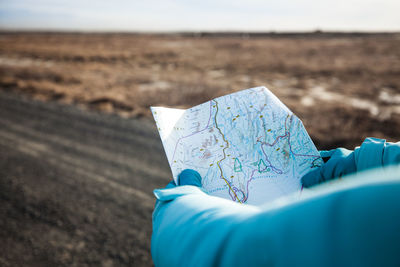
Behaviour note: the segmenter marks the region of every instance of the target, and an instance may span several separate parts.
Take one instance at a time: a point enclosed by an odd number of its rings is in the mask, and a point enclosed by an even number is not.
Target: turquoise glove
[[[178,177],[178,178],[179,185],[189,185],[201,187],[202,185],[201,180],[202,180],[200,175],[197,171],[189,169],[186,169],[180,173]]]
[[[389,143],[382,139],[372,138],[366,138],[361,147],[357,147],[354,151],[343,148],[340,148],[328,151],[321,151],[320,153],[322,158],[328,161],[318,169],[312,171],[305,175],[302,179],[303,186],[309,187],[331,179],[338,178],[357,172],[379,167],[383,167],[400,163],[400,142],[396,143]]]
[[[189,169],[185,169],[187,170],[182,171],[180,175],[178,177],[178,182],[180,186],[189,185],[194,186],[201,187],[201,178],[200,174],[196,171]],[[155,206],[153,214],[153,220],[154,222],[154,217],[157,216],[159,210],[162,203],[160,202],[158,197],[157,197]],[[170,189],[175,188],[177,187],[175,182],[171,180],[164,189]],[[176,190],[178,194],[181,189],[175,189],[175,192]],[[162,194],[163,191],[158,190],[159,194],[163,195]],[[184,187],[184,193],[186,189]],[[157,196],[157,193],[155,193],[156,195]]]
[[[197,174],[193,171],[186,171],[180,176],[179,183],[184,185],[153,191],[160,203],[158,210],[153,217],[153,230],[151,246],[152,256],[155,266],[317,266],[400,266],[398,251],[400,244],[400,165],[397,166],[359,173],[337,183],[324,184],[312,190],[303,190],[302,199],[286,197],[261,207],[236,203],[232,201],[208,195],[196,186],[184,184],[188,180],[199,186]]]

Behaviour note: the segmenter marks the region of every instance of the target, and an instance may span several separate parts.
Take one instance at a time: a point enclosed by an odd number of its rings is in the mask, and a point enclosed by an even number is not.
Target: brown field
[[[341,146],[352,148],[368,136],[382,137],[392,141],[400,141],[400,34],[266,34],[246,35],[236,34],[180,35],[12,33],[2,32],[0,36],[0,219],[0,266],[151,266],[150,241],[152,228],[151,221],[154,204],[153,189],[165,186],[171,179],[169,168],[149,110],[150,105],[161,105],[186,108],[234,91],[261,85],[267,86],[302,119],[309,133],[320,150]]]
[[[242,38],[238,36],[214,36],[202,37],[174,35],[100,34],[2,33],[0,37],[0,90],[12,90],[44,100],[55,100],[105,112],[115,112],[125,116],[150,116],[149,105],[161,105],[179,107],[189,107],[230,92],[261,85],[267,86],[302,119],[310,134],[319,148],[342,146],[352,147],[358,144],[367,136],[376,136],[393,140],[400,139],[400,38],[398,34],[364,35],[271,35]]]

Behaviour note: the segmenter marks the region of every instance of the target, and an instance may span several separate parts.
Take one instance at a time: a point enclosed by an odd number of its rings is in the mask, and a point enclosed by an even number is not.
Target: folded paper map
[[[160,107],[151,107],[158,129],[172,172],[175,182],[182,169],[193,169],[198,171],[202,178],[202,187],[209,194],[229,199],[241,203],[259,205],[288,194],[301,191],[301,177],[314,168],[321,165],[322,161],[317,150],[302,123],[280,100],[265,87],[257,87],[222,96],[186,110]]]

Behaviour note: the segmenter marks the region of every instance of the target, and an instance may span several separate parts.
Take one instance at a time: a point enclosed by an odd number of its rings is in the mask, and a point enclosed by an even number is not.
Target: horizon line
[[[4,28],[0,27],[0,33],[14,32],[17,33],[78,33],[119,34],[117,33],[126,34],[207,34],[248,34],[252,35],[263,34],[277,35],[282,34],[400,34],[400,30],[361,30],[357,29],[349,30],[326,30],[322,29],[296,30],[267,30],[263,31],[257,30],[242,30],[238,29],[216,30],[122,30],[114,29],[116,30],[104,29],[105,30],[97,29],[68,29],[62,28],[58,29],[50,28],[12,28],[6,27]]]

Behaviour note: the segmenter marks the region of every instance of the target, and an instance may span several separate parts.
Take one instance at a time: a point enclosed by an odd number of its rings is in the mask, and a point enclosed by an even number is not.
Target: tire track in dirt
[[[149,174],[153,177],[158,177],[164,175],[163,171],[155,166],[152,168],[146,167],[146,162],[141,159],[135,158],[128,158],[123,155],[110,150],[105,150],[97,147],[74,141],[64,137],[57,136],[31,129],[26,132],[26,126],[11,122],[0,118],[0,125],[5,125],[8,133],[14,135],[10,138],[15,140],[15,142],[20,143],[16,148],[22,152],[36,153],[44,159],[50,162],[53,159],[69,162],[74,167],[85,169],[90,169],[91,172],[96,173],[97,171],[94,167],[98,164],[106,165],[109,168],[102,170],[114,180],[119,179],[121,183],[125,184],[124,177],[127,173],[136,173],[145,177]],[[71,153],[58,154],[54,147],[64,149],[64,151],[74,152],[80,155],[80,157],[72,157],[67,155]],[[26,142],[31,143],[31,145],[26,144],[26,150],[24,147]],[[27,151],[28,148],[33,151]],[[1,136],[2,130],[0,131]],[[45,147],[48,149],[43,149]]]
[[[114,175],[106,170],[105,176],[99,174],[95,166],[86,164],[89,162],[83,162],[83,163],[76,159],[67,155],[59,154],[44,144],[32,141],[26,140],[22,142],[20,136],[16,135],[16,134],[4,132],[0,129],[1,144],[8,147],[10,149],[15,149],[20,152],[41,159],[49,164],[61,169],[66,172],[71,171],[83,178],[88,179],[92,179],[96,182],[104,184],[106,186],[116,189],[125,193],[131,194],[141,200],[143,204],[147,208],[151,208],[152,197],[148,194],[124,184],[113,181],[114,179],[107,178],[107,175]],[[7,146],[10,143],[16,144],[12,146]],[[3,123],[0,118],[0,124]]]

